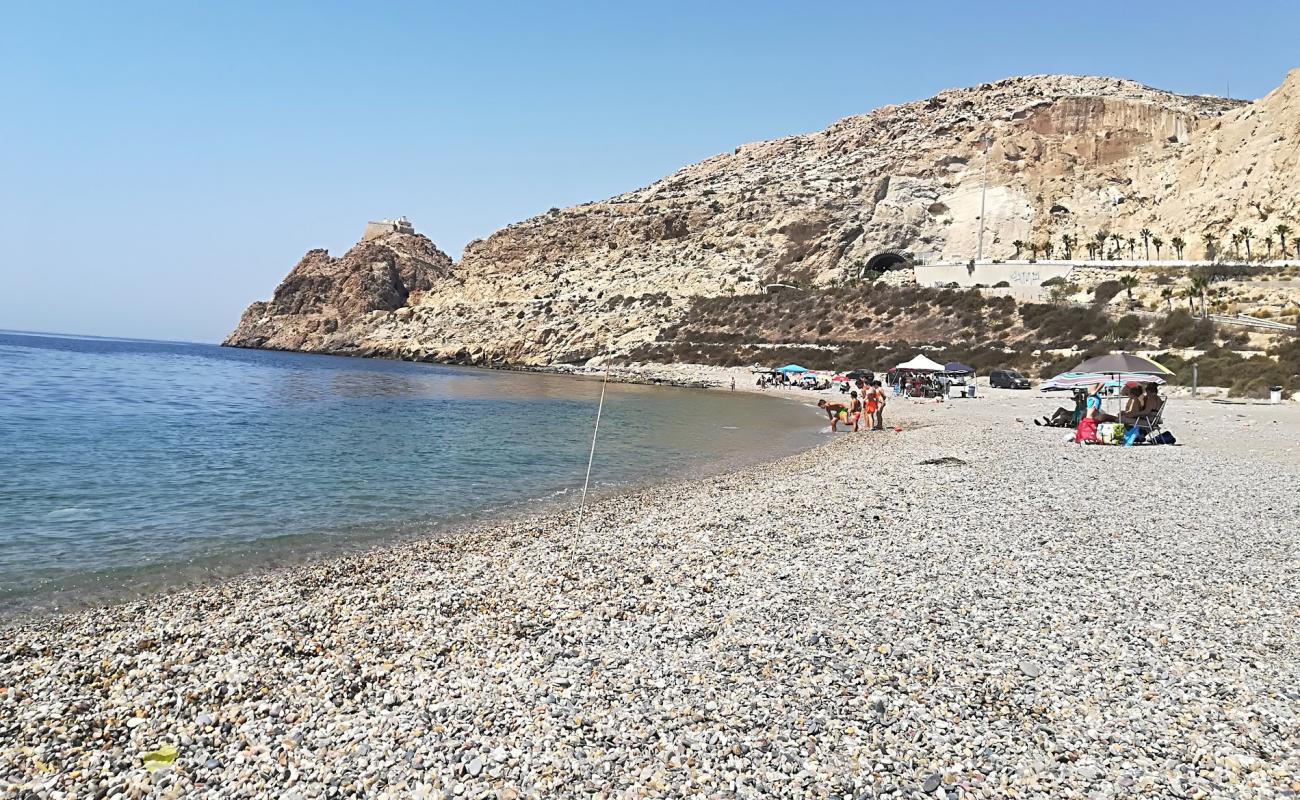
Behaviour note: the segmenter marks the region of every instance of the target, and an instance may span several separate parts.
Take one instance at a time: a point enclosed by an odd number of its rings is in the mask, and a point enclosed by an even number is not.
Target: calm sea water
[[[0,613],[78,605],[285,564],[308,556],[432,533],[474,517],[554,503],[576,503],[584,473],[600,383],[589,379],[308,355],[224,349],[217,346],[0,333]],[[750,395],[610,384],[593,471],[593,485],[605,490],[797,451],[819,439],[820,416],[801,404]]]

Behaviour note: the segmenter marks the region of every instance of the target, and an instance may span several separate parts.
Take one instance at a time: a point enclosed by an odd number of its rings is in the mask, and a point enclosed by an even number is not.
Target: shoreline
[[[898,403],[891,410],[903,433],[844,435],[795,456],[699,480],[679,481],[589,503],[583,532],[574,535],[575,509],[162,597],[12,626],[0,656],[0,782],[14,789],[186,793],[222,786],[233,796],[350,791],[376,796],[658,796],[718,792],[748,796],[931,794],[940,787],[972,797],[1083,797],[1099,792],[1252,797],[1290,791],[1300,768],[1300,678],[1296,533],[1276,516],[1300,490],[1296,463],[1279,434],[1296,431],[1296,414],[1244,416],[1235,435],[1178,429],[1187,447],[1087,448],[1064,444],[1059,432],[1008,419],[1028,398],[998,397],[987,403]],[[176,764],[150,774],[140,759],[164,744],[178,748]],[[1076,490],[1079,479],[1107,489],[1096,498]]]
[[[92,612],[108,607],[155,600],[183,592],[245,579],[258,579],[338,559],[371,555],[413,543],[454,539],[477,530],[503,526],[565,511],[570,506],[576,509],[580,483],[534,497],[504,501],[455,516],[411,520],[385,525],[356,525],[356,535],[314,531],[275,534],[264,540],[243,543],[238,549],[180,562],[151,563],[75,575],[34,593],[5,600],[0,605],[0,631],[29,621]],[[748,446],[704,454],[675,472],[653,471],[631,478],[594,475],[588,502],[641,492],[682,480],[704,479],[772,461],[773,456]],[[788,426],[808,427],[796,449],[782,453],[786,455],[822,446],[813,425],[797,421],[808,404],[798,397],[773,397],[789,404]],[[631,384],[700,390],[704,387],[648,381],[620,381]],[[589,379],[593,376],[556,371],[547,373]],[[252,552],[261,545],[263,552]]]

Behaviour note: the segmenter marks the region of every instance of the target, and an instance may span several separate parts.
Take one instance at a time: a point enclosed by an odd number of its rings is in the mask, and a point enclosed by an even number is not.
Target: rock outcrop
[[[1166,93],[1127,80],[1063,76],[1012,78],[844,119],[821,132],[752,144],[690,166],[640,190],[519,222],[468,246],[454,269],[442,254],[412,283],[393,264],[383,279],[366,277],[371,258],[354,250],[338,262],[310,253],[268,304],[254,304],[227,344],[350,352],[463,363],[576,364],[601,354],[628,352],[681,320],[690,298],[758,292],[768,284],[827,285],[897,257],[964,261],[974,255],[980,224],[981,183],[986,169],[985,258],[1011,258],[1015,242],[1077,240],[1076,257],[1099,230],[1135,237],[1145,228],[1169,242],[1177,235],[1187,242],[1185,256],[1199,258],[1206,231],[1222,239],[1242,225],[1263,233],[1295,214],[1296,185],[1300,185],[1300,71],[1293,71],[1280,88],[1255,103]],[[353,290],[365,292],[354,304],[343,296]],[[336,292],[317,290],[317,276]]]
[[[332,258],[324,249],[310,249],[276,289],[271,301],[253,303],[245,312],[236,330],[225,340],[226,345],[270,349],[335,352],[359,352],[369,323],[419,303],[422,295],[436,288],[454,288],[453,261],[426,237],[416,233],[394,232],[365,239],[353,247],[341,258]]]

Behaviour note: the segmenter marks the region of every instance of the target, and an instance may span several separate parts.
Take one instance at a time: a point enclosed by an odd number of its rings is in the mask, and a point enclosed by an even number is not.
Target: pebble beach
[[[1180,447],[1079,447],[1028,420],[1055,407],[1049,399],[998,393],[976,401],[891,403],[889,432],[830,435],[822,448],[737,472],[604,498],[588,506],[582,531],[568,510],[89,611],[13,621],[0,629],[0,795],[25,798],[260,797],[524,798],[759,797],[806,798],[1267,798],[1300,796],[1300,450],[1300,416],[1293,407],[1225,406],[1190,400],[1169,411]]]

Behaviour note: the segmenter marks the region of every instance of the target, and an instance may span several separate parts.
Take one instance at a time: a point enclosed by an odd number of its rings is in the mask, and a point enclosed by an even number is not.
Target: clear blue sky
[[[210,341],[222,338],[250,300],[265,298],[306,249],[323,245],[338,255],[357,239],[366,219],[405,214],[456,258],[465,243],[530,215],[640,187],[683,165],[755,140],[818,129],[843,116],[1009,75],[1057,72],[1115,75],[1182,92],[1262,96],[1300,64],[1300,4],[1289,0],[1237,2],[1096,2],[1063,6],[1040,2],[758,2],[553,3],[125,2],[4,2],[0,15],[0,328]]]

